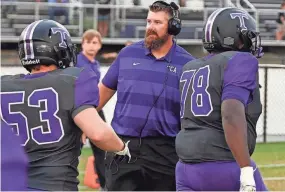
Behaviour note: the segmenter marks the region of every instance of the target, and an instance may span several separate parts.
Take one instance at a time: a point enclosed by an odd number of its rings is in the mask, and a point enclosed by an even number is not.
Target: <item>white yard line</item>
[[[266,168],[279,167],[285,167],[285,164],[267,164],[263,165],[257,165],[259,169],[260,168]]]
[[[266,177],[262,179],[265,181],[275,181],[279,180],[280,181],[284,180],[285,182],[285,177]]]

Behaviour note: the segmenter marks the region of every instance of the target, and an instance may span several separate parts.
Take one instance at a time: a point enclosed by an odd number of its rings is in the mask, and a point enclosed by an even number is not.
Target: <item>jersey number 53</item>
[[[14,132],[21,136],[22,140],[22,145],[26,145],[30,139],[30,138],[40,145],[45,144],[55,143],[60,141],[64,135],[64,131],[61,119],[56,115],[59,109],[58,98],[58,93],[52,88],[45,88],[43,89],[37,89],[32,92],[27,98],[27,106],[33,108],[41,108],[41,102],[45,103],[44,104],[44,110],[39,110],[39,117],[42,124],[38,126],[30,128],[28,120],[26,114],[29,111],[11,111],[11,106],[15,105],[24,104],[25,95],[25,91],[11,92],[1,92],[1,116],[5,122],[12,126],[14,130]],[[47,125],[47,129],[42,128],[45,125]],[[33,118],[38,118],[37,116]]]

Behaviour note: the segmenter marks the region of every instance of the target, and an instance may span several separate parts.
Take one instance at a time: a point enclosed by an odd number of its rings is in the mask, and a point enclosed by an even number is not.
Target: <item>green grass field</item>
[[[257,144],[255,152],[253,158],[258,165],[267,186],[270,191],[285,191],[285,142],[283,143],[273,143],[261,144]],[[87,159],[92,153],[91,149],[87,148],[84,148],[81,155],[80,160],[79,169],[80,173],[79,177],[80,181],[80,191],[88,191],[95,190],[86,187],[82,184]],[[272,165],[269,168],[268,165]]]

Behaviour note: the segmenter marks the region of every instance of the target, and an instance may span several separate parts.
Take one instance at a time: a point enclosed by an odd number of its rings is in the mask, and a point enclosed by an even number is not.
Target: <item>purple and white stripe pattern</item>
[[[37,26],[41,21],[42,23],[42,20],[38,20],[40,21],[36,21],[30,24],[26,29],[23,36],[24,46],[25,56],[25,60],[30,59],[34,59],[34,52],[32,39],[34,31]]]
[[[209,17],[205,26],[205,42],[209,42],[208,43],[212,42],[212,37],[211,39],[212,34],[212,30],[213,24],[217,16],[223,11],[227,9],[231,9],[233,7],[225,7],[227,8],[218,9],[213,12]]]

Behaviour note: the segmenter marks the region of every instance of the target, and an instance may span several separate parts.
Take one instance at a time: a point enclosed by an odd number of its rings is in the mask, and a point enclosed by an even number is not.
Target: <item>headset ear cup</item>
[[[174,18],[169,19],[168,24],[168,34],[173,35],[175,36],[179,34],[181,30],[181,20],[177,18],[174,17]]]

